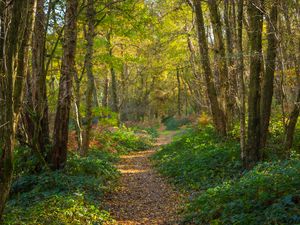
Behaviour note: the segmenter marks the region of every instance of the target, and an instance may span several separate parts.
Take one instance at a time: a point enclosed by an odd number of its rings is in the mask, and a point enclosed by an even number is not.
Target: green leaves
[[[165,175],[171,178],[172,181],[181,187],[188,190],[191,194],[185,213],[185,223],[192,224],[238,224],[242,225],[247,224],[251,225],[272,224],[300,224],[300,181],[299,177],[300,171],[300,160],[296,158],[291,160],[268,162],[258,164],[254,169],[243,174],[241,168],[241,164],[239,154],[239,145],[236,141],[224,140],[217,136],[213,129],[209,127],[202,130],[189,133],[177,140],[166,146],[155,155],[154,159],[159,170]]]
[[[112,163],[116,161],[116,157],[107,152],[98,150],[91,150],[86,157],[81,157],[75,154],[70,154],[66,168],[64,170],[52,172],[45,172],[40,174],[30,175],[23,175],[13,183],[11,193],[11,198],[8,204],[5,215],[5,224],[99,224],[103,224],[104,221],[112,221],[107,212],[99,209],[99,200],[101,200],[105,191],[111,190],[115,186],[119,173]]]
[[[185,135],[180,139],[166,146],[159,152],[155,156],[156,162],[159,169],[162,173],[172,178],[173,181],[183,187],[189,189],[202,190],[211,187],[238,176],[241,165],[237,159],[239,159],[239,145],[235,142],[231,142],[225,143],[214,133],[213,128],[208,127],[200,131],[194,131]]]
[[[300,180],[296,178],[300,171],[300,161],[283,161],[285,162],[264,163],[260,164],[251,171],[245,174],[241,179],[220,185],[209,189],[201,195],[198,196],[191,204],[188,209],[188,214],[187,219],[198,224],[203,224],[210,223],[216,219],[220,220],[220,224],[296,224],[300,222],[299,212],[300,210],[299,204],[300,194],[299,190],[300,186]]]

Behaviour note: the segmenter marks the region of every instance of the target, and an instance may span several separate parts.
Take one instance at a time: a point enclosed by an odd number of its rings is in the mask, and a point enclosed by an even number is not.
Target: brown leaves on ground
[[[128,155],[122,156],[121,161],[118,165],[118,168],[122,174],[120,181],[120,185],[117,191],[109,196],[107,196],[107,206],[112,216],[116,219],[118,224],[127,225],[147,224],[151,225],[162,224],[178,224],[179,217],[178,213],[180,204],[180,196],[168,182],[154,171],[149,158],[156,150],[145,151],[135,152]],[[165,144],[171,140],[170,136],[163,136],[158,141],[158,145]]]

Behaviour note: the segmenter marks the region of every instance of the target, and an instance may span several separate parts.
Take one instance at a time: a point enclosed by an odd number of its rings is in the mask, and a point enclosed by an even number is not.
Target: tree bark
[[[260,79],[262,63],[262,35],[263,15],[262,8],[263,4],[263,0],[249,0],[248,5],[248,13],[250,18],[249,33],[250,57],[250,82],[249,86],[248,109],[248,136],[247,147],[245,157],[245,168],[251,168],[261,159],[260,146],[260,83]]]
[[[179,69],[178,67],[176,71],[177,85],[178,90],[177,95],[177,113],[179,117],[181,117],[182,107],[182,102],[181,89],[181,85],[180,74]]]
[[[112,111],[115,112],[119,113],[119,105],[117,91],[117,81],[116,74],[113,63],[111,60],[109,67],[110,65],[111,81],[111,97],[112,103],[111,101]],[[111,28],[107,35],[108,49],[109,57],[110,55],[111,59],[112,61],[113,54],[113,50],[111,44]]]
[[[2,51],[0,53],[1,58],[0,95],[0,147],[1,151],[0,162],[0,224],[1,222],[4,208],[10,189],[13,173],[13,154],[15,135],[15,129],[19,114],[20,104],[22,95],[17,95],[15,94],[22,91],[23,87],[24,70],[22,70],[22,64],[24,61],[17,57],[23,54],[24,58],[26,58],[26,53],[25,46],[28,44],[23,42],[26,31],[25,26],[31,27],[30,20],[28,19],[30,11],[32,10],[29,0],[16,0],[12,2],[6,1],[1,1],[0,5],[1,27],[1,36],[0,47]],[[22,77],[17,78],[14,69],[16,65],[17,69],[17,73]]]
[[[72,81],[75,73],[76,73],[75,64],[75,60],[77,37],[77,16],[78,0],[67,0],[66,3],[65,29],[64,34],[63,55],[60,81],[59,88],[59,92],[57,109],[55,119],[53,138],[53,146],[50,155],[50,164],[51,168],[55,170],[64,168],[67,158],[68,129],[70,108],[71,104]]]
[[[237,42],[237,70],[238,74],[239,92],[239,100],[240,98],[239,110],[240,116],[239,114],[240,124],[240,138],[241,154],[241,158],[244,163],[245,159],[245,153],[246,131],[246,116],[245,97],[246,95],[245,90],[244,71],[244,67],[243,46],[243,20],[242,22],[243,14],[244,0],[239,0],[238,3],[238,21]]]
[[[46,25],[44,9],[44,0],[36,0],[36,9],[32,39],[32,73],[31,88],[32,94],[32,108],[26,108],[31,111],[26,113],[32,116],[27,117],[29,119],[28,123],[32,123],[33,131],[27,131],[28,134],[32,134],[34,136],[30,137],[32,147],[43,165],[45,162],[44,158],[46,155],[47,149],[46,149],[50,142],[49,132],[48,109],[47,91],[45,67],[44,63],[45,57],[45,45],[46,37],[45,35],[46,31],[45,27]]]
[[[220,15],[216,1],[217,0],[208,0],[208,4],[213,31],[214,36],[216,60],[218,72],[220,79],[220,98],[222,105],[223,110],[225,114],[227,122],[227,130],[231,126],[233,117],[233,98],[230,97],[229,82],[228,70],[225,49],[222,32],[222,25]]]
[[[86,47],[85,66],[87,75],[87,79],[86,102],[86,124],[84,128],[83,143],[81,151],[81,155],[86,155],[88,151],[90,139],[90,135],[92,124],[93,115],[92,114],[93,99],[93,95],[95,87],[93,71],[93,65],[92,61],[93,57],[94,35],[95,30],[94,19],[95,12],[94,5],[94,0],[88,0],[87,5],[86,14],[88,22],[88,28],[86,33],[85,34],[86,41],[87,43]]]
[[[212,76],[212,72],[211,68],[207,42],[206,37],[204,23],[202,8],[200,0],[194,0],[194,4],[196,16],[197,29],[198,33],[198,39],[201,57],[202,66],[204,71],[205,80],[207,89],[208,96],[210,103],[210,107],[213,119],[214,124],[218,133],[221,135],[225,136],[227,131],[226,126],[226,120],[225,115],[220,106],[218,101],[217,94],[213,80]]]
[[[286,130],[284,141],[284,149],[287,151],[291,149],[293,144],[293,140],[295,131],[295,129],[299,115],[300,111],[300,89],[298,86],[298,92],[297,97],[293,106],[293,108],[289,116],[287,125]]]
[[[107,75],[106,73],[104,82],[104,86],[103,89],[104,87],[103,93],[102,106],[104,107],[108,107],[108,96],[109,90],[108,92],[109,88],[109,79]]]
[[[277,48],[277,39],[276,35],[277,29],[277,17],[278,5],[277,1],[274,1],[271,10],[270,14],[267,18],[267,37],[268,43],[266,63],[262,86],[262,90],[260,106],[261,127],[260,136],[260,148],[264,148],[266,143],[269,124],[271,113],[271,107],[273,95],[274,78]]]

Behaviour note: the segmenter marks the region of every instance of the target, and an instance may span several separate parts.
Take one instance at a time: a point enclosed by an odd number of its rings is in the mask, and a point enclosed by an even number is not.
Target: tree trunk
[[[208,3],[212,25],[214,36],[215,48],[216,60],[220,83],[220,98],[222,105],[223,110],[224,110],[227,122],[227,130],[232,123],[233,111],[233,102],[230,96],[228,74],[228,70],[225,49],[222,32],[222,25],[218,8],[216,0],[208,0]]]
[[[81,102],[80,88],[81,78],[78,77],[78,73],[79,72],[75,71],[74,76],[75,85],[74,90],[75,88],[74,101],[75,119],[76,134],[77,142],[77,150],[80,151],[82,147],[83,140],[82,133],[82,128],[81,119],[82,119],[80,111],[80,100]]]
[[[243,162],[245,161],[245,157],[246,127],[246,117],[245,97],[246,95],[245,91],[244,72],[244,67],[243,46],[243,20],[242,22],[243,14],[244,9],[243,11],[244,0],[239,0],[238,5],[238,21],[237,42],[237,63],[238,61],[237,68],[238,75],[239,91],[239,96],[240,102],[239,106],[240,118],[240,138],[241,154],[241,158]]]
[[[77,40],[77,16],[78,0],[66,0],[66,10],[65,25],[63,51],[61,74],[59,88],[59,92],[57,109],[55,119],[53,138],[53,147],[49,158],[51,167],[55,170],[64,168],[67,158],[68,129],[69,120],[69,116],[71,103],[72,81],[75,73],[76,73],[75,64],[76,44]]]
[[[111,60],[109,67],[110,65],[111,81],[111,97],[112,103],[111,101],[112,111],[115,112],[119,112],[119,106],[117,92],[117,81],[116,74],[113,63]],[[112,61],[113,53],[113,49],[111,43],[111,28],[107,35],[107,40],[108,44],[107,46],[109,55],[111,58]]]
[[[104,86],[103,89],[104,87],[103,93],[102,106],[104,107],[108,107],[108,96],[109,90],[108,92],[109,88],[109,80],[107,75],[106,73],[104,82]]]
[[[297,97],[293,106],[293,108],[289,116],[288,123],[286,129],[285,137],[284,142],[284,149],[287,151],[291,149],[293,144],[293,140],[295,131],[295,129],[298,119],[300,111],[300,87],[298,87],[298,92]]]
[[[250,82],[249,87],[248,110],[248,136],[247,147],[245,157],[245,168],[251,168],[259,161],[261,157],[260,148],[260,87],[260,80],[262,61],[262,36],[263,14],[262,12],[263,0],[249,0],[248,5],[248,12],[250,19],[249,43],[250,47]]]
[[[275,65],[276,61],[277,43],[277,39],[276,35],[277,29],[277,18],[278,4],[275,0],[271,9],[270,15],[267,20],[268,21],[267,28],[267,37],[268,43],[266,63],[262,86],[262,90],[260,107],[261,119],[260,143],[260,148],[264,148],[266,143],[269,124],[271,113],[271,108],[273,93],[274,79]]]
[[[179,69],[178,67],[176,71],[177,85],[178,90],[177,95],[177,112],[179,117],[181,117],[182,107],[182,102],[181,97],[182,99],[181,92],[181,85],[180,74]]]
[[[86,102],[86,124],[84,128],[83,143],[81,151],[81,155],[86,155],[87,151],[88,151],[90,139],[90,135],[92,124],[93,114],[92,116],[93,96],[95,85],[93,71],[93,65],[92,61],[93,57],[94,35],[94,17],[95,13],[94,6],[94,0],[88,0],[87,5],[86,14],[88,22],[88,29],[86,33],[85,32],[85,36],[87,43],[86,47],[85,66],[87,75],[87,79]]]
[[[42,164],[46,164],[44,158],[47,151],[46,149],[50,142],[49,133],[48,110],[48,106],[46,84],[46,76],[44,63],[45,51],[45,25],[46,25],[44,9],[44,0],[36,0],[36,9],[34,25],[32,39],[32,78],[31,82],[32,94],[32,108],[26,110],[30,110],[29,115],[31,115],[28,122],[33,124],[33,131],[26,132],[34,134],[31,138],[31,144],[35,152],[38,156],[42,162]]]
[[[225,136],[226,134],[226,122],[225,115],[220,106],[217,97],[217,95],[215,87],[212,76],[212,72],[211,68],[210,63],[208,48],[205,31],[203,15],[202,9],[201,2],[200,0],[194,0],[195,11],[196,15],[196,19],[198,35],[198,39],[201,57],[202,67],[203,67],[207,91],[210,103],[210,106],[214,124],[218,133],[221,135]]]
[[[13,170],[13,152],[15,136],[15,123],[17,122],[19,113],[21,99],[22,95],[16,95],[16,93],[21,93],[23,86],[24,70],[22,69],[24,61],[22,61],[27,58],[25,49],[27,45],[28,39],[23,42],[26,36],[26,31],[25,27],[31,28],[29,15],[32,10],[30,1],[18,0],[11,2],[1,1],[0,5],[1,27],[1,36],[0,47],[2,51],[0,52],[1,62],[2,62],[0,72],[0,98],[4,101],[0,101],[0,147],[1,151],[0,162],[0,223],[1,223],[4,207],[9,193],[12,180]],[[17,67],[17,73],[21,76],[17,78],[14,70],[15,66]],[[20,54],[24,56],[23,60],[19,59]]]

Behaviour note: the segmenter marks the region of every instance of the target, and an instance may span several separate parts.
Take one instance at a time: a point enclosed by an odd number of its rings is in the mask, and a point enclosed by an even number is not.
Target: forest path
[[[121,160],[117,166],[122,175],[120,179],[120,184],[117,190],[109,196],[106,203],[112,216],[116,219],[118,225],[136,225],[141,224],[145,225],[168,224],[178,224],[178,212],[180,204],[180,196],[169,183],[154,170],[151,163],[150,158],[156,151],[155,148],[150,150],[135,152],[121,157]],[[161,134],[156,143],[157,148],[172,141],[172,137],[178,132],[174,131],[169,132],[160,132]]]

